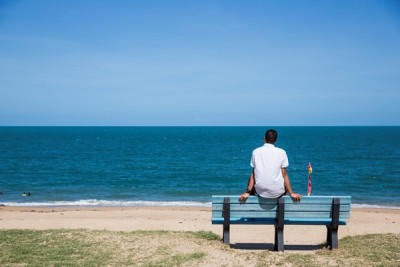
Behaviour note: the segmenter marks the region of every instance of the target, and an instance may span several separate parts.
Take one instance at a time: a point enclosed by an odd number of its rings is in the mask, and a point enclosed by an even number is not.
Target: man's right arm
[[[293,192],[291,186],[287,171],[286,172],[286,168],[283,168],[281,169],[284,180],[284,184],[286,189],[289,194],[295,201],[299,201],[302,196],[302,195]]]

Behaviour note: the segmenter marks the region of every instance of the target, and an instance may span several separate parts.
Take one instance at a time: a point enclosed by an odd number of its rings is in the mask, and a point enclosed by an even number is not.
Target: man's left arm
[[[292,190],[288,174],[286,170],[286,168],[283,168],[281,169],[284,180],[284,184],[286,189],[289,194],[295,201],[299,201],[302,196],[302,195],[296,193]]]

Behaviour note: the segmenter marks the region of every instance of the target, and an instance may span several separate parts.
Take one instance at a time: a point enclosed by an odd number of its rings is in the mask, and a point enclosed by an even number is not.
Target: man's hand
[[[298,200],[299,202],[301,198],[302,196],[302,195],[292,192],[290,195],[292,199],[293,199],[297,202]]]
[[[246,203],[246,201],[250,195],[250,193],[243,193],[242,195],[241,193],[239,200],[244,203],[245,201]]]

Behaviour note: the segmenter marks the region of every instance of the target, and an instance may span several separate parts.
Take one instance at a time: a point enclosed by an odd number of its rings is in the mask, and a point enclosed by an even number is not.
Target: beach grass
[[[129,232],[123,232],[84,230],[0,230],[0,266],[148,266],[278,266],[400,266],[400,235],[392,234],[377,234],[346,237],[340,240],[338,250],[318,249],[305,252],[298,252],[288,251],[284,253],[265,250],[235,249],[223,244],[220,236],[210,232],[139,231]]]

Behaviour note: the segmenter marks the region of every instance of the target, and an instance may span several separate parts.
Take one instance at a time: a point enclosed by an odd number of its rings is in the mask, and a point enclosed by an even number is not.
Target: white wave
[[[70,206],[93,207],[95,206],[100,207],[124,207],[147,206],[182,206],[205,207],[211,207],[211,202],[182,201],[117,201],[90,199],[85,200],[71,201],[61,201],[39,202],[5,202],[1,204],[8,206],[38,207],[47,207]]]
[[[354,208],[372,208],[383,209],[381,208],[390,209],[400,209],[400,206],[387,206],[379,205],[363,204],[351,204],[351,207]]]

